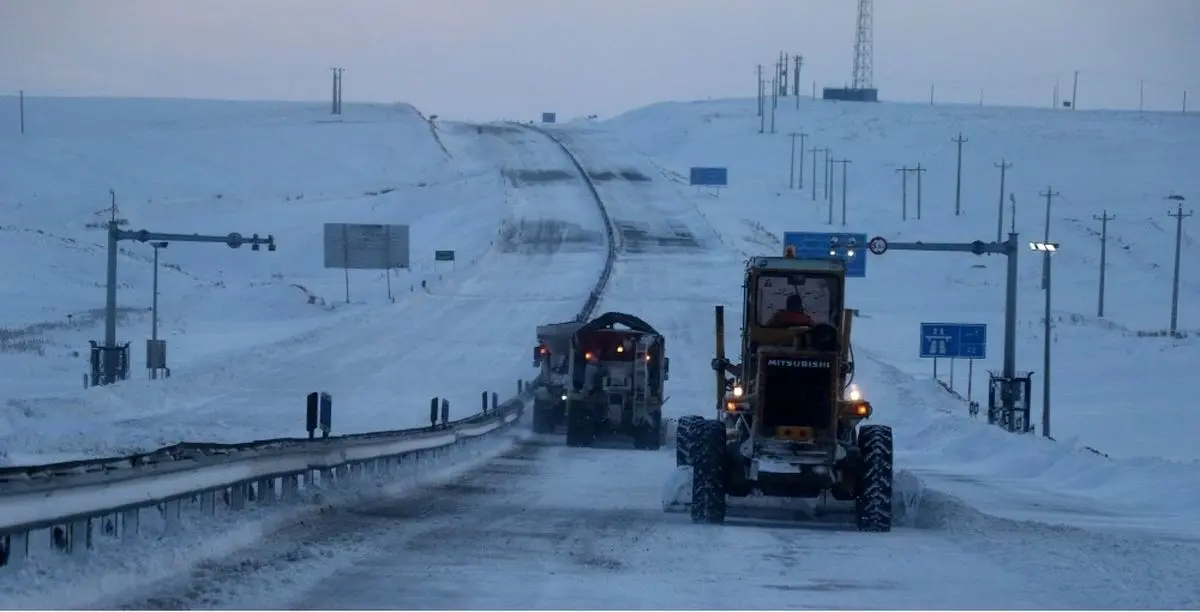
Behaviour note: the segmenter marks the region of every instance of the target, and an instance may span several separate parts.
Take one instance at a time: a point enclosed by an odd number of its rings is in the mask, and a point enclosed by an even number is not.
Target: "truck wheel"
[[[697,424],[704,421],[703,417],[696,415],[687,415],[679,418],[676,429],[676,454],[677,466],[685,466],[690,465],[691,445],[694,440],[694,431]]]
[[[862,427],[858,432],[859,461],[856,497],[856,513],[858,530],[865,532],[890,532],[892,525],[893,469],[893,434],[890,427],[881,425],[868,425]]]
[[[693,466],[691,517],[693,522],[719,524],[724,522],[726,513],[726,480],[725,476],[726,464],[726,434],[725,425],[722,421],[705,419],[695,424],[693,430],[694,434],[690,458]]]
[[[552,433],[555,427],[554,416],[554,408],[552,403],[535,400],[534,402],[532,418],[532,428],[535,433]]]
[[[585,403],[569,402],[566,411],[567,430],[566,435],[566,444],[570,447],[588,447],[593,444],[595,436],[595,426],[589,406]]]
[[[661,433],[662,429],[661,416],[661,412],[650,416],[648,421],[638,426],[635,433],[635,448],[644,450],[658,451],[661,447]]]

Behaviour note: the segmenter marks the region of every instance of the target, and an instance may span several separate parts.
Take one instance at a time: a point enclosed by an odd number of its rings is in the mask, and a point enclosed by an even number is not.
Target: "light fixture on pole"
[[[1044,268],[1046,285],[1045,292],[1044,327],[1043,382],[1043,394],[1042,435],[1049,438],[1051,434],[1050,422],[1051,348],[1051,332],[1052,328],[1051,311],[1051,273],[1050,258],[1059,249],[1059,244],[1050,242],[1029,242],[1031,251],[1042,253],[1046,261]]]

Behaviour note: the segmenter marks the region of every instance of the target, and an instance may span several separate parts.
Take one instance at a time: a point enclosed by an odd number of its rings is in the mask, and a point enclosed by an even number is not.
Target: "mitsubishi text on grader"
[[[690,513],[694,522],[724,523],[728,497],[763,496],[815,499],[828,494],[838,501],[853,501],[860,531],[882,532],[892,529],[893,436],[890,426],[859,424],[872,415],[872,405],[862,398],[852,382],[854,368],[850,329],[856,311],[844,307],[845,261],[834,257],[817,259],[797,258],[790,252],[781,257],[752,257],[745,266],[744,314],[739,365],[725,359],[723,306],[716,306],[716,378],[718,409],[714,419],[691,415],[678,420],[679,459],[692,467]]]

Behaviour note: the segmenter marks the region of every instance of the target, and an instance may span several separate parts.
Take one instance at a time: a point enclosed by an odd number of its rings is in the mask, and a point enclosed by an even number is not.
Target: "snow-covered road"
[[[686,514],[664,514],[660,508],[661,476],[671,469],[671,452],[565,448],[560,437],[524,436],[512,450],[475,471],[397,498],[339,510],[312,524],[295,526],[236,556],[198,569],[188,577],[114,604],[127,609],[257,608],[330,609],[565,609],[902,608],[1012,609],[1180,607],[1197,606],[1193,565],[1179,563],[1197,554],[1195,544],[1148,540],[988,517],[944,495],[929,492],[910,523],[887,534],[859,534],[847,519],[797,520],[781,510],[733,520],[723,527],[693,525]]]
[[[912,378],[864,351],[860,376],[877,401],[878,419],[896,425],[900,493],[912,502],[891,534],[858,534],[848,517],[815,519],[776,508],[732,519],[722,527],[692,524],[686,514],[666,514],[661,510],[662,485],[674,467],[672,452],[565,448],[561,437],[516,433],[512,449],[478,469],[400,496],[331,511],[318,520],[292,526],[230,558],[204,565],[188,576],[107,604],[128,608],[505,609],[953,608],[957,609],[1182,608],[1200,606],[1200,545],[1174,516],[1157,510],[980,475],[963,462],[937,457],[939,437],[928,430],[937,398],[920,394]],[[574,132],[568,142],[590,174],[602,177],[596,185],[622,235],[620,259],[600,310],[619,309],[643,316],[666,333],[674,365],[668,392],[672,414],[704,412],[709,404],[712,304],[724,303],[736,312],[740,285],[740,254],[671,186],[653,180],[652,170],[602,134]]]

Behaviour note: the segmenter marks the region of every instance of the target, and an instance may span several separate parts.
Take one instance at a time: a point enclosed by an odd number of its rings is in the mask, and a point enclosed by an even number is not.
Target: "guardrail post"
[[[282,496],[284,500],[294,500],[298,498],[300,475],[290,475],[283,477],[282,490]]]
[[[229,501],[229,505],[232,510],[237,511],[242,510],[246,505],[248,484],[243,482],[235,484],[228,489]]]
[[[178,498],[167,502],[161,506],[163,515],[166,533],[175,533],[180,530],[181,522],[181,502]]]
[[[258,481],[258,501],[261,503],[268,503],[275,500],[275,478],[265,478]]]
[[[91,535],[92,527],[92,523],[91,519],[83,519],[71,522],[68,526],[66,542],[66,552],[69,554],[82,554],[92,547]]]
[[[211,491],[206,491],[200,494],[200,504],[202,513],[212,516],[215,515],[216,510],[215,499],[215,492]]]
[[[0,566],[20,567],[28,558],[28,542],[29,544],[28,532],[21,532],[11,534],[4,539],[3,553],[0,557]]]
[[[438,411],[439,399],[436,397],[432,397],[430,405],[430,417],[431,429],[436,429],[437,424],[438,420]]]
[[[518,395],[522,394],[524,391],[523,386],[524,388],[524,381],[520,379],[518,379],[517,383]]]
[[[492,391],[491,398],[491,409],[493,413],[497,410],[498,404],[498,393]]]
[[[137,537],[139,530],[140,509],[131,509],[122,511],[120,522],[120,536],[123,541],[132,541]]]
[[[450,404],[447,399],[443,398],[441,401],[441,420],[443,428],[448,427],[449,423]]]
[[[482,411],[485,415],[488,411],[488,392],[484,390],[481,394]]]

